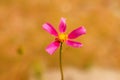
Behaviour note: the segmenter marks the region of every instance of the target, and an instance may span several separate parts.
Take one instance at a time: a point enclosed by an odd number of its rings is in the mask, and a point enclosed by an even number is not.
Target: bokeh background
[[[66,45],[63,46],[63,64],[64,70],[69,68],[67,67],[72,67],[72,69],[76,69],[84,71],[88,70],[92,67],[96,66],[106,70],[107,69],[115,71],[119,71],[120,67],[120,11],[120,0],[0,0],[0,80],[45,80],[45,79],[41,79],[42,76],[50,70],[56,71],[57,69],[59,72],[59,59],[58,61],[59,56],[58,51],[60,50],[57,50],[53,56],[49,55],[45,50],[46,46],[52,41],[54,40],[54,37],[52,36],[42,29],[42,25],[46,22],[49,22],[54,25],[54,26],[58,31],[58,26],[61,17],[65,17],[67,22],[67,32],[65,33],[68,33],[74,29],[82,25],[87,29],[87,34],[82,36],[75,40],[81,42],[85,45],[81,48],[72,48]],[[46,79],[47,80],[54,80],[54,76],[53,79]],[[90,78],[86,80],[94,80]],[[114,79],[112,80],[118,80],[116,79],[112,78]],[[74,80],[72,79],[67,79],[70,80]],[[79,77],[78,80],[80,80]],[[49,74],[50,75],[53,73]],[[60,79],[55,79],[58,80]],[[76,80],[78,79],[73,79]],[[99,79],[94,79],[97,80]]]

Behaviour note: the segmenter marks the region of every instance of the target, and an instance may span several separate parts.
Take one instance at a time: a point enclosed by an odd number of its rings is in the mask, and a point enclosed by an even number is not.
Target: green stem
[[[61,41],[60,48],[59,56],[60,66],[60,70],[61,76],[61,80],[64,80],[63,72],[62,65],[62,45],[63,43]]]

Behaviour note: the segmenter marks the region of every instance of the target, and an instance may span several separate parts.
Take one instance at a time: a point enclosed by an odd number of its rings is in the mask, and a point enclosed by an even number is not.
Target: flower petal
[[[51,43],[51,45],[50,43],[46,49],[47,52],[51,55],[54,53],[56,49],[60,46],[60,42],[59,41],[55,41]]]
[[[59,29],[61,33],[66,31],[66,19],[65,18],[61,18],[59,26]]]
[[[77,37],[82,35],[86,33],[86,29],[82,26],[83,27],[80,27],[72,31],[68,36],[69,39],[73,39],[77,38]]]
[[[51,24],[47,23],[45,23],[44,25],[43,23],[43,27],[42,25],[43,29],[44,29],[51,34],[55,36],[58,36],[58,33],[57,32]]]
[[[68,40],[66,42],[67,46],[68,45],[76,48],[84,46],[82,44],[82,43],[77,42]]]

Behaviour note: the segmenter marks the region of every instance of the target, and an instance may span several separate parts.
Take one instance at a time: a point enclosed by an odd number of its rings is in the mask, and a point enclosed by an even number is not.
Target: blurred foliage
[[[41,63],[38,61],[37,61],[33,62],[33,64],[31,66],[31,73],[30,71],[31,75],[30,74],[31,77],[29,78],[33,78],[35,80],[42,80],[42,75],[43,71],[42,68],[43,70]]]
[[[19,46],[21,47],[18,47],[17,51],[19,55],[25,54],[24,53],[23,47]]]

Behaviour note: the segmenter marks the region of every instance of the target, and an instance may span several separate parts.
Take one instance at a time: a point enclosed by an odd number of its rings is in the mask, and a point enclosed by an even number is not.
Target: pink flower
[[[48,46],[46,49],[47,52],[51,55],[55,52],[57,48],[59,48],[61,42],[65,42],[66,44],[70,46],[75,47],[77,48],[82,46],[82,43],[76,42],[71,40],[74,39],[86,33],[86,28],[85,30],[84,26],[81,26],[71,32],[67,35],[66,33],[65,35],[66,27],[66,19],[65,18],[61,18],[59,26],[59,29],[60,33],[57,32],[51,24],[47,23],[43,24],[43,26],[42,26],[44,30],[45,30],[51,34],[51,35],[55,36],[55,40],[50,44]]]

